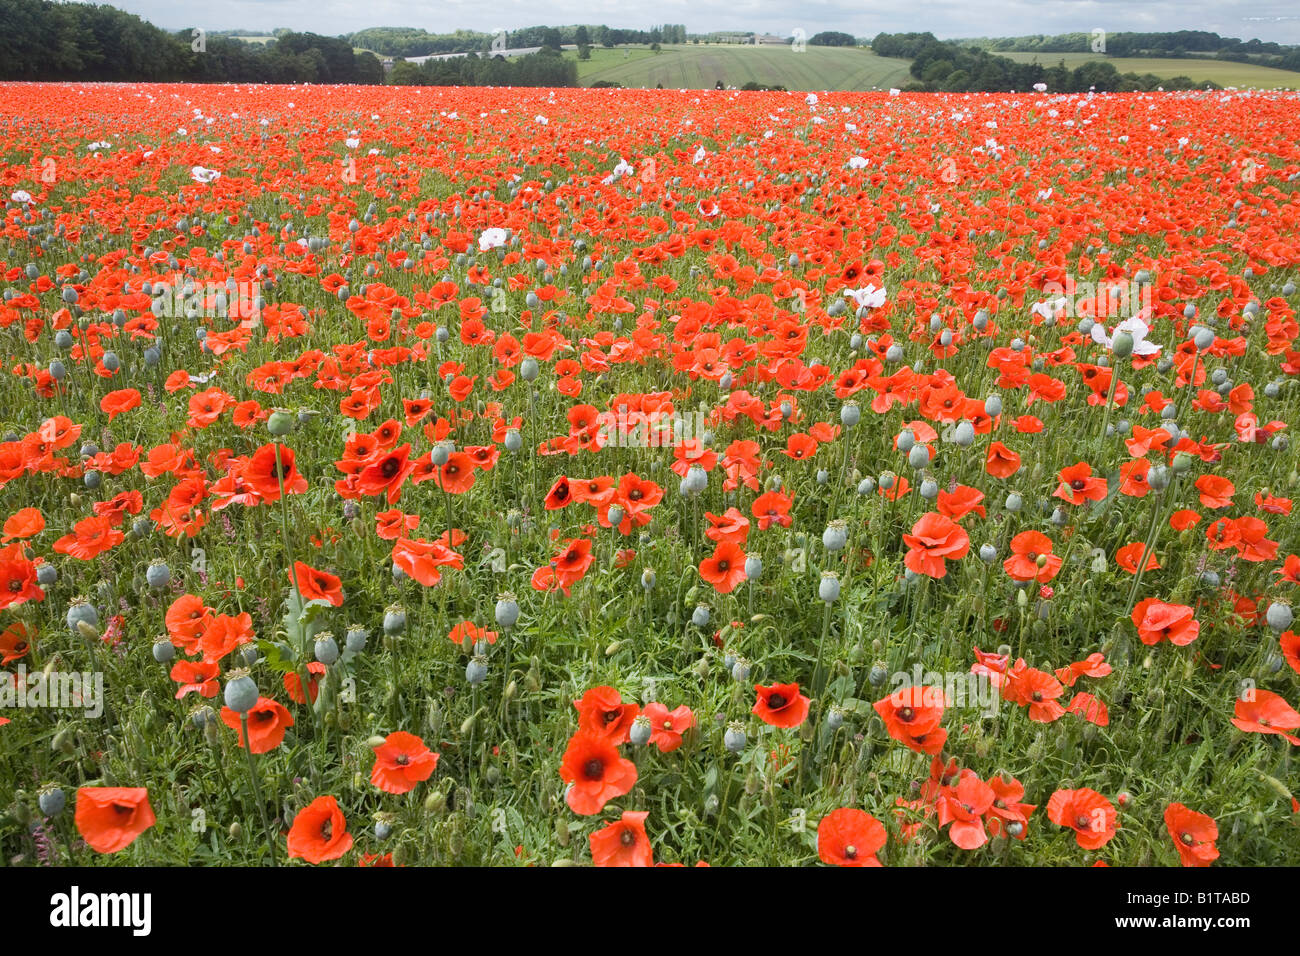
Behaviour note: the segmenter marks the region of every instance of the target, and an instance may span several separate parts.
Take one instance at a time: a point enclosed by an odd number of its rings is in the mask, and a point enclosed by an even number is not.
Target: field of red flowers
[[[1298,97],[1268,93],[927,95],[309,87],[1,85],[0,392],[0,848],[9,864],[216,865],[1262,865],[1300,859],[1300,643],[1290,605],[1300,581],[1292,430],[1300,410]]]

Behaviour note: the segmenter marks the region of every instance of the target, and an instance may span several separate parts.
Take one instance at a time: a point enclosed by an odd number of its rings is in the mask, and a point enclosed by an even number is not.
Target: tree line
[[[1044,35],[963,40],[962,45],[982,48],[994,53],[1009,52],[1096,52],[1111,57],[1212,58],[1300,71],[1300,47],[1256,39],[1242,40],[1204,31],[1173,31],[1163,33],[1107,32],[1104,39],[1104,49],[1095,49],[1098,40],[1093,34],[1080,32],[1050,36]]]
[[[347,40],[281,30],[274,39],[262,44],[192,29],[172,33],[154,26],[136,16],[106,5],[52,2],[48,0],[0,0],[0,79],[24,81],[260,82],[277,83],[299,82],[381,84],[385,74],[380,59],[369,53],[356,54]]]
[[[878,55],[911,59],[910,72],[915,81],[904,88],[909,91],[982,92],[1026,91],[1041,83],[1051,92],[1119,92],[1162,88],[1167,90],[1217,88],[1217,84],[1195,82],[1187,77],[1161,78],[1152,74],[1120,73],[1113,64],[1102,60],[1087,62],[1071,70],[1062,63],[1048,68],[1038,63],[1022,63],[953,41],[940,41],[929,33],[881,34],[872,40],[872,50]]]

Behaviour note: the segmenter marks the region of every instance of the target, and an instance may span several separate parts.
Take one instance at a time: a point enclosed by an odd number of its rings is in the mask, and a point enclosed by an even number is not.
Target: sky
[[[881,32],[929,31],[942,38],[1090,32],[1098,28],[1113,32],[1208,31],[1231,37],[1300,44],[1300,7],[1292,0],[964,0],[793,0],[498,0],[487,4],[477,0],[364,0],[106,0],[165,29],[200,27],[210,30],[239,29],[269,30],[281,27],[333,36],[375,26],[410,26],[442,34],[460,28],[487,31],[537,25],[598,24],[639,30],[661,23],[683,23],[691,34],[730,29],[789,35],[799,27],[809,36],[828,29],[869,37]]]

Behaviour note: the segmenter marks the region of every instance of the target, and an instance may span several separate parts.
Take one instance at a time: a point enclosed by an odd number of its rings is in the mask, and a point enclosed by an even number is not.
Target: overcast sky
[[[772,0],[495,0],[485,3],[480,0],[212,0],[106,0],[165,28],[270,29],[281,27],[333,36],[373,26],[413,26],[440,33],[462,28],[490,31],[499,28],[586,23],[637,29],[667,22],[684,24],[690,33],[718,30],[757,30],[788,36],[797,26],[810,35],[822,30],[838,30],[865,37],[884,32],[929,31],[943,38],[1087,32],[1099,27],[1110,32],[1194,30],[1212,31],[1227,36],[1300,44],[1300,6],[1293,0],[956,0],[799,0],[795,3]]]

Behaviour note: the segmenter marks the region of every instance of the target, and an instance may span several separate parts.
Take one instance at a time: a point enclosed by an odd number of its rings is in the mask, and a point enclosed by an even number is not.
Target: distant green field
[[[866,50],[850,48],[810,47],[800,54],[784,46],[697,45],[666,45],[658,54],[645,47],[593,48],[591,60],[578,62],[580,83],[585,87],[602,80],[618,83],[626,87],[653,88],[661,84],[665,88],[712,89],[721,80],[725,86],[740,87],[750,81],[770,86],[777,85],[796,91],[885,89],[905,85],[909,80],[909,60],[879,57]],[[565,56],[576,59],[576,52],[566,51]]]
[[[1153,74],[1162,78],[1185,76],[1197,82],[1211,81],[1222,86],[1262,88],[1300,88],[1300,73],[1255,65],[1213,59],[1134,57],[1107,57],[1103,55],[1081,52],[1065,53],[1007,52],[996,54],[1021,62],[1038,62],[1047,67],[1053,66],[1063,60],[1066,66],[1072,69],[1090,61],[1099,60],[1111,63],[1121,73]]]

